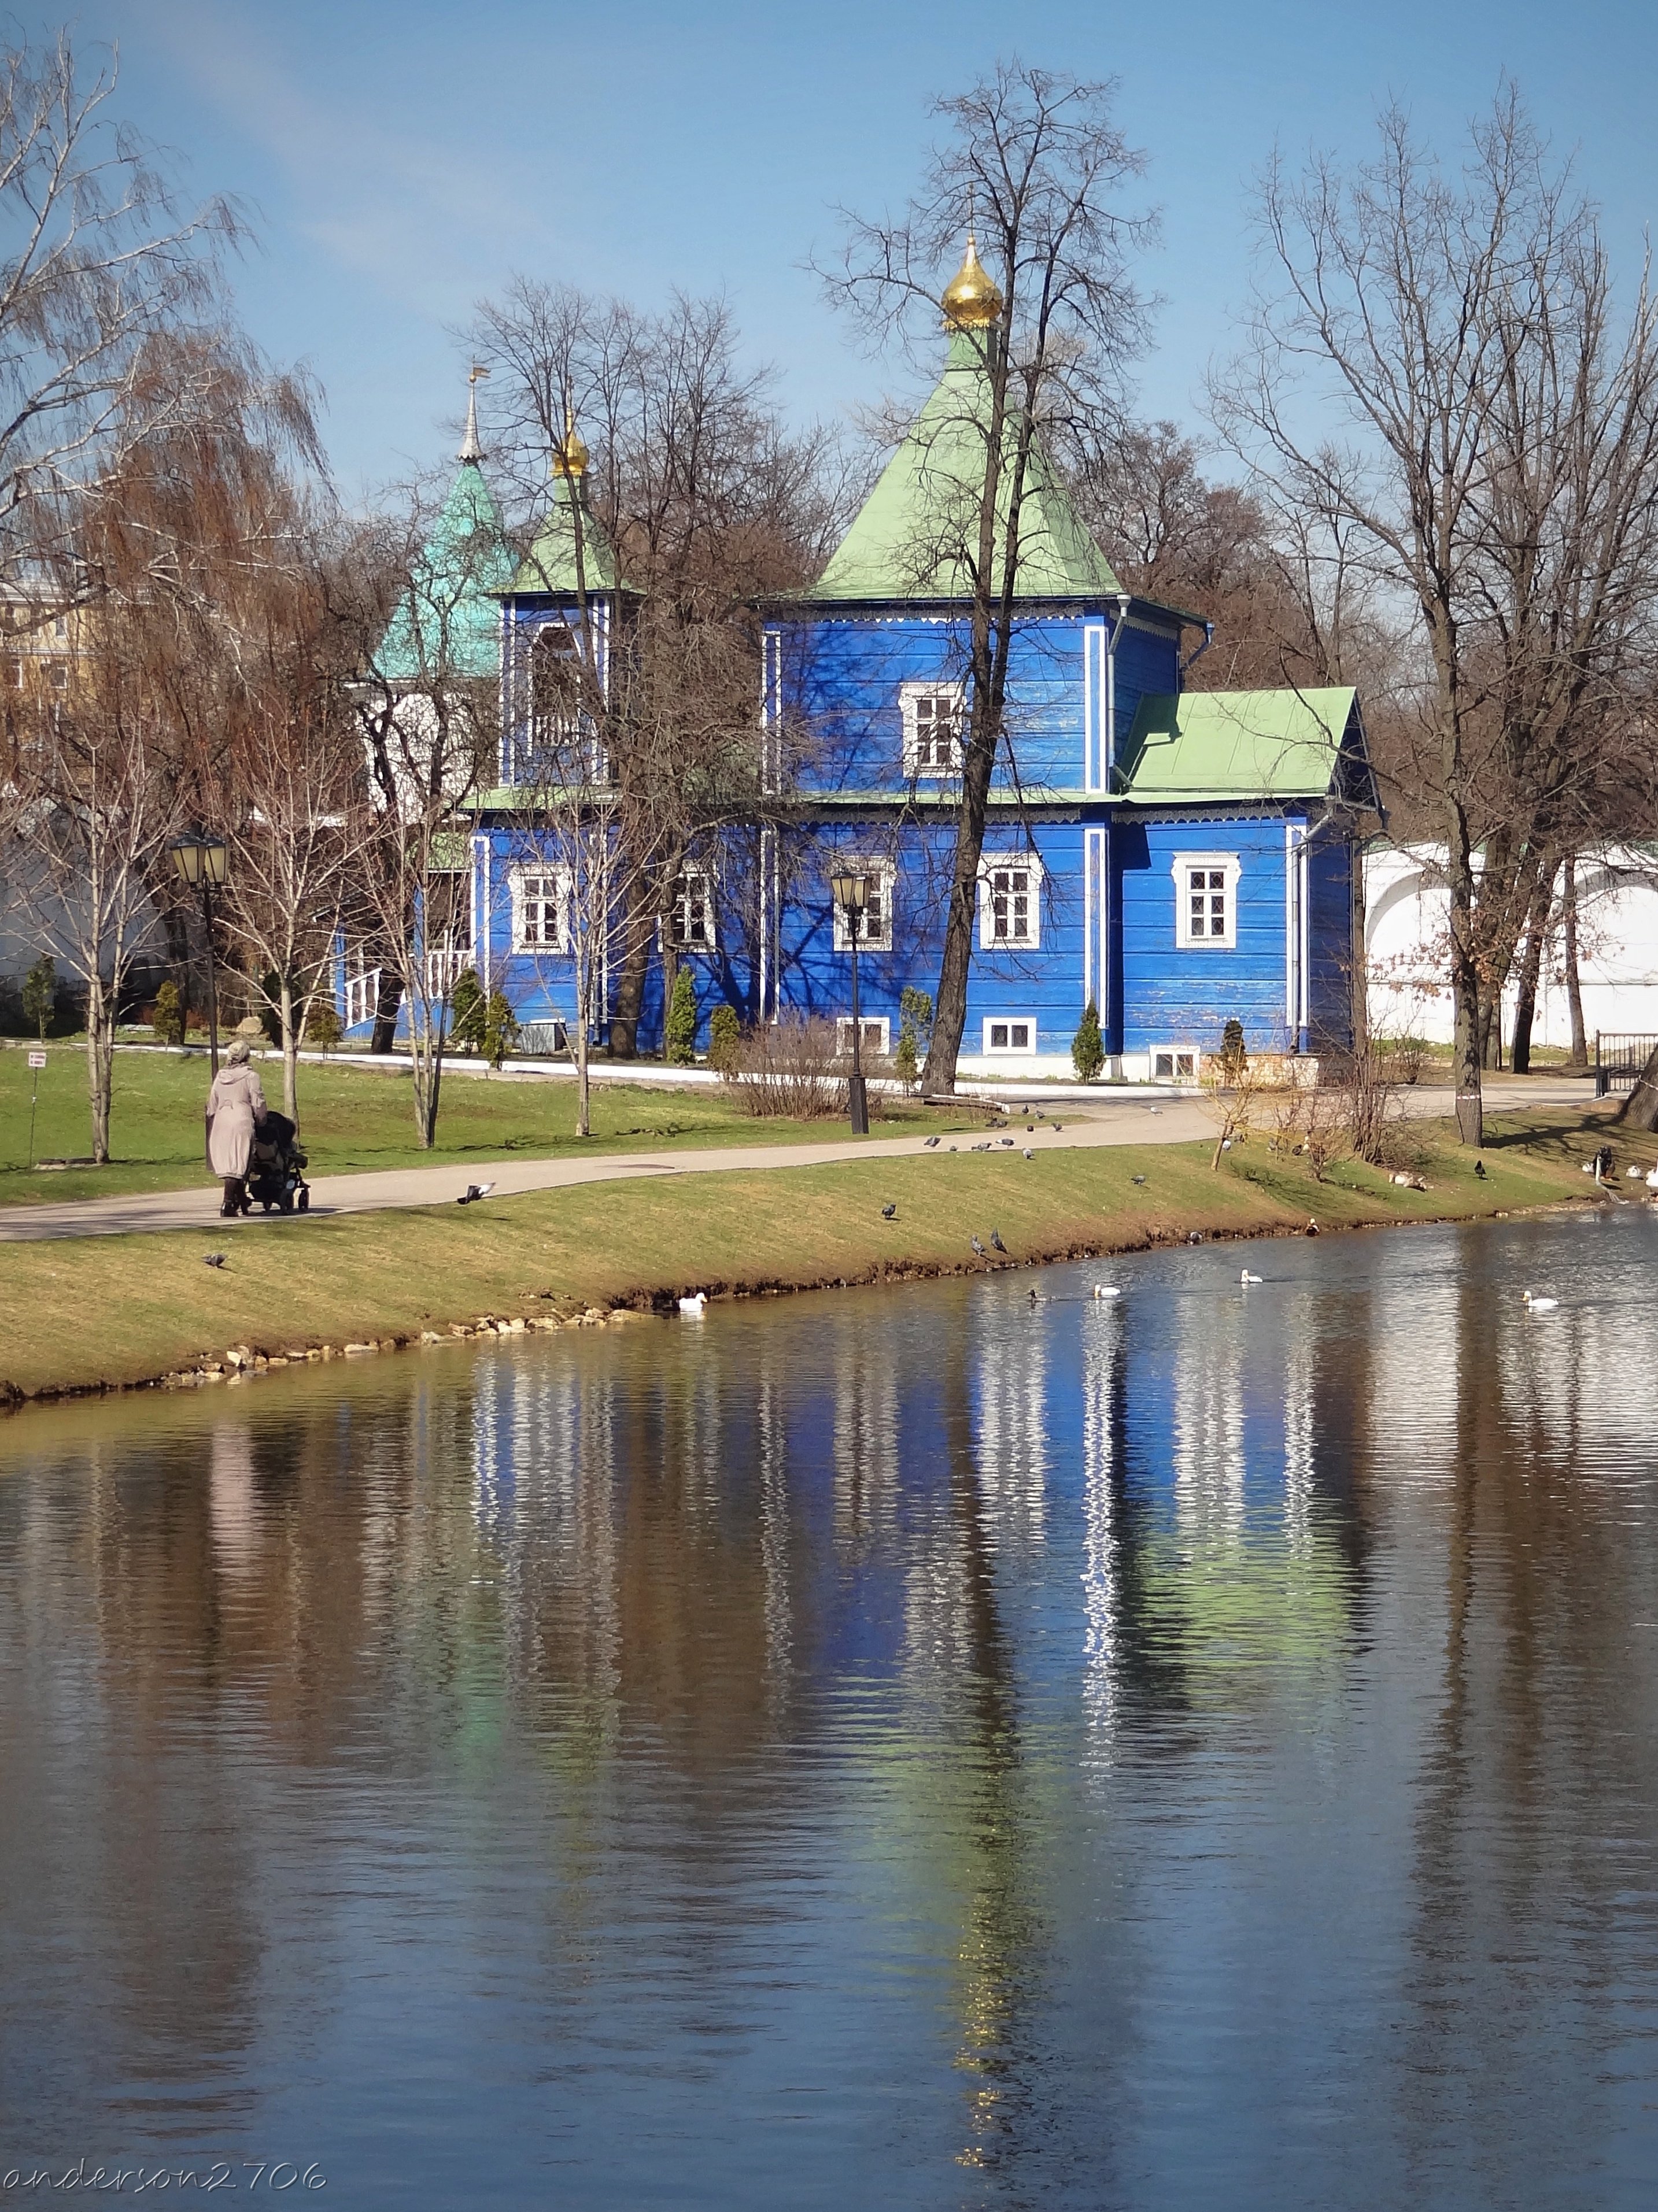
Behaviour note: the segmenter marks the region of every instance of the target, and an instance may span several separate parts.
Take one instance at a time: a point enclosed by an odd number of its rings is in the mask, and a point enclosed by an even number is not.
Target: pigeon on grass
[[[895,1217],[897,1210],[896,1202],[886,1204],[881,1210],[881,1217],[884,1220],[892,1221]]]
[[[932,1149],[937,1147],[942,1140],[939,1135],[934,1134],[923,1140],[923,1148]]]
[[[986,1255],[986,1249],[976,1233],[971,1237],[971,1248],[975,1256],[982,1257]]]
[[[466,1205],[476,1202],[491,1194],[496,1186],[492,1183],[469,1183],[464,1194],[456,1200],[456,1204]]]
[[[998,1230],[992,1228],[990,1241],[993,1249],[998,1253],[1006,1255],[1007,1248],[1000,1236]]]
[[[222,1253],[210,1253],[204,1255],[204,1264],[215,1268],[222,1268],[226,1263],[226,1255]]]

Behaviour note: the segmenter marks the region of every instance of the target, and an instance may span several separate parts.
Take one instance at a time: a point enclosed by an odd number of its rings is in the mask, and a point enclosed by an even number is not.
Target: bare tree
[[[1144,311],[1128,275],[1131,251],[1151,234],[1151,217],[1125,208],[1119,195],[1145,165],[1112,118],[1115,87],[1038,69],[1011,60],[962,94],[936,104],[948,134],[931,154],[921,190],[898,222],[849,217],[844,254],[826,277],[831,294],[882,337],[897,320],[936,315],[940,270],[971,223],[997,288],[995,320],[957,328],[954,339],[975,349],[983,384],[965,419],[945,434],[972,455],[954,515],[940,509],[939,527],[953,542],[917,550],[918,569],[950,568],[968,580],[968,709],[935,1020],[923,1079],[932,1091],[952,1091],[965,1022],[985,818],[995,766],[1006,738],[1007,685],[1021,577],[1022,507],[1043,465],[1038,432],[1051,441],[1120,410],[1120,371],[1143,339]]]
[[[41,705],[18,748],[15,787],[24,798],[21,823],[30,848],[20,883],[42,945],[76,976],[84,992],[92,1158],[99,1166],[109,1161],[115,1028],[135,960],[143,953],[155,918],[148,887],[177,825],[176,789],[153,701],[119,667],[119,629],[106,622],[95,651],[81,656],[70,694]]]
[[[353,883],[347,918],[391,972],[386,995],[404,1014],[411,1060],[417,1128],[424,1147],[435,1146],[454,983],[467,957],[454,945],[454,900],[463,896],[470,869],[455,862],[466,841],[460,801],[492,781],[499,756],[497,685],[470,673],[460,632],[469,576],[492,568],[498,548],[480,532],[472,542],[454,546],[439,571],[423,562],[424,520],[417,510],[400,528],[365,526],[334,569],[333,611],[361,676],[354,688],[358,731],[368,767],[368,798],[348,825]],[[393,613],[400,605],[408,619],[398,625],[395,673],[387,651]]]
[[[0,275],[0,570],[28,571],[46,553],[72,557],[82,495],[107,483],[135,445],[163,423],[188,418],[200,397],[193,384],[157,385],[146,371],[155,338],[216,312],[220,254],[242,234],[235,208],[222,198],[184,213],[174,186],[144,142],[114,118],[114,57],[89,75],[79,67],[68,32],[45,43],[0,48],[0,216],[9,244]]]
[[[1476,131],[1466,173],[1453,179],[1417,143],[1400,111],[1382,115],[1379,155],[1349,174],[1319,159],[1295,181],[1275,161],[1263,183],[1259,213],[1265,268],[1246,355],[1213,393],[1216,421],[1277,501],[1408,612],[1422,649],[1420,770],[1446,860],[1458,1121],[1465,1142],[1482,1140],[1481,1078],[1494,1008],[1546,873],[1557,869],[1596,723],[1584,710],[1614,686],[1651,586],[1658,388],[1653,310],[1645,289],[1618,331],[1594,213],[1537,140],[1511,90]],[[1308,433],[1308,383],[1347,418],[1348,435],[1320,441]]]
[[[820,428],[787,434],[774,406],[770,371],[744,368],[728,303],[675,297],[661,314],[518,279],[503,301],[483,307],[468,341],[494,374],[489,396],[491,447],[514,472],[527,507],[545,498],[545,464],[582,425],[582,473],[555,477],[554,498],[570,497],[566,520],[576,566],[558,587],[574,603],[568,649],[556,655],[544,637],[517,690],[536,726],[534,783],[550,796],[545,825],[570,884],[584,886],[570,943],[582,1007],[573,1041],[585,1096],[586,1026],[600,1018],[601,977],[615,976],[609,1023],[613,1052],[634,1051],[651,950],[659,945],[672,988],[676,899],[686,858],[739,818],[751,820],[780,801],[764,777],[753,708],[759,684],[757,600],[804,584],[822,564],[844,514],[848,479],[835,441]],[[601,629],[615,599],[616,635],[605,640]]]

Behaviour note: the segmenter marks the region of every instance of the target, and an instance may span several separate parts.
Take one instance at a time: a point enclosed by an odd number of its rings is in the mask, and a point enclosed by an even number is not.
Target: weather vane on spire
[[[468,377],[469,394],[466,431],[457,457],[462,462],[479,463],[484,456],[478,434],[476,386],[480,380],[487,380],[491,373],[488,368],[474,362],[470,367]]]

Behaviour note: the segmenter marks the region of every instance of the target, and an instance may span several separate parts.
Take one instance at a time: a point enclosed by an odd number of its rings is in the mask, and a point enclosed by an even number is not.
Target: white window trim
[[[869,1016],[860,1012],[859,1026],[863,1034],[863,1049],[866,1054],[872,1051],[883,1059],[890,1054],[890,1018]],[[850,1014],[837,1017],[838,1043],[839,1049],[850,1054],[852,1021]],[[872,1043],[869,1034],[872,1030],[879,1032],[878,1042]]]
[[[681,867],[670,901],[670,917],[677,911],[681,885],[694,880],[701,884],[705,913],[706,935],[702,942],[681,941],[675,936],[671,945],[677,957],[713,955],[717,950],[718,927],[716,878],[713,867],[704,864],[692,864]]]
[[[898,872],[895,863],[888,860],[849,855],[838,860],[834,872],[845,872],[880,880],[882,893],[883,929],[879,936],[861,935],[858,939],[859,952],[891,951],[893,945],[893,902]],[[838,953],[850,953],[852,945],[844,908],[832,894],[832,949]]]
[[[983,1018],[983,1051],[986,1055],[1033,1056],[1038,1051],[1038,1024],[1033,1014],[1016,1012]],[[1029,1042],[1022,1045],[994,1045],[991,1041],[992,1024],[1025,1024],[1028,1025]]]
[[[571,949],[571,920],[572,875],[567,863],[515,863],[509,871],[512,911],[512,949],[514,953],[558,957],[568,956]],[[554,882],[558,935],[554,942],[527,941],[525,933],[526,885],[530,880]]]
[[[954,763],[948,769],[918,765],[918,701],[923,697],[948,696],[954,700],[960,728],[965,729],[966,714],[966,685],[950,681],[910,681],[900,684],[899,692],[903,726],[903,772],[907,779],[942,782],[960,776],[963,748],[960,733],[957,738]]]
[[[1177,949],[1200,951],[1235,950],[1237,936],[1237,888],[1241,872],[1240,856],[1235,852],[1187,851],[1175,854],[1170,865],[1175,898],[1175,943]],[[1222,871],[1225,873],[1226,928],[1222,936],[1195,938],[1191,934],[1189,899],[1186,872],[1200,868],[1208,871]]]
[[[991,951],[1026,951],[1040,950],[1042,933],[1042,902],[1045,873],[1042,864],[1033,853],[1023,850],[1009,853],[987,853],[981,855],[978,878],[979,949]],[[997,870],[1015,867],[1026,871],[1032,878],[1030,888],[1030,933],[1026,937],[997,939],[993,933],[993,908],[990,893],[990,878]]]
[[[1151,1047],[1148,1055],[1149,1080],[1171,1082],[1196,1081],[1201,1073],[1202,1056],[1200,1047],[1164,1045]],[[1159,1056],[1167,1056],[1171,1061],[1170,1071],[1161,1074],[1156,1068]],[[1179,1064],[1183,1059],[1190,1062],[1188,1068],[1182,1069]]]

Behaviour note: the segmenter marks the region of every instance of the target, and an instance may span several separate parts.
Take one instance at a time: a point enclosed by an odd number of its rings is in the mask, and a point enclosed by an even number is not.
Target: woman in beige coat
[[[206,1108],[207,1160],[210,1171],[223,1180],[222,1217],[230,1218],[249,1210],[245,1185],[254,1130],[265,1121],[266,1108],[259,1076],[250,1065],[247,1040],[239,1037],[231,1042],[226,1055],[226,1065],[214,1079]]]

